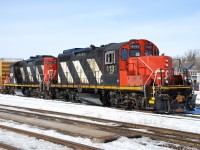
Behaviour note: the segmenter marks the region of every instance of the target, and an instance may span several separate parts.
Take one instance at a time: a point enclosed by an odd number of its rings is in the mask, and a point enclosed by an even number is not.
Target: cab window
[[[159,56],[159,50],[157,49],[154,50],[154,55],[157,56]]]
[[[115,62],[115,51],[109,51],[105,53],[105,64],[114,64]]]
[[[123,61],[127,60],[128,56],[128,50],[124,48],[121,50],[121,58]]]
[[[152,50],[145,50],[145,56],[152,56]]]
[[[130,57],[136,57],[141,55],[141,51],[139,50],[130,50]]]
[[[133,44],[131,45],[130,46],[130,57],[134,57],[141,56],[141,46],[138,44]]]
[[[152,45],[145,45],[145,56],[152,56],[153,52],[152,54]]]

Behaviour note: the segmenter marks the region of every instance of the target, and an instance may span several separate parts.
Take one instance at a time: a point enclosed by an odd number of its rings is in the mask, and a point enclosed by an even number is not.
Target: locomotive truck
[[[147,40],[141,39],[133,39],[126,42],[118,43],[112,43],[98,47],[92,46],[85,48],[76,48],[65,50],[56,57],[48,55],[36,56],[26,60],[16,62],[10,66],[10,76],[6,79],[5,86],[5,93],[16,93],[14,92],[20,89],[25,96],[34,97],[39,97],[47,99],[63,99],[67,101],[78,102],[82,101],[99,105],[121,107],[128,109],[151,109],[157,112],[161,113],[182,112],[186,110],[191,110],[195,108],[195,103],[196,95],[194,95],[191,87],[192,82],[189,78],[187,71],[182,74],[175,74],[172,65],[172,59],[171,57],[159,54],[159,50],[155,44]]]

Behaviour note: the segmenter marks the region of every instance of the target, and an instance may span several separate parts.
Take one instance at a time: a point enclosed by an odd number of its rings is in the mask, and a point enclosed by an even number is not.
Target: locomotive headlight
[[[170,60],[166,59],[165,62],[168,62]]]
[[[170,65],[166,64],[164,65],[167,67]]]
[[[190,79],[188,79],[187,82],[188,85],[191,85],[192,84],[192,80]]]
[[[192,80],[187,78],[188,77],[184,77],[185,82],[187,85],[191,85],[192,84]]]
[[[170,84],[169,83],[169,82],[166,78],[164,81],[165,86],[166,85]]]

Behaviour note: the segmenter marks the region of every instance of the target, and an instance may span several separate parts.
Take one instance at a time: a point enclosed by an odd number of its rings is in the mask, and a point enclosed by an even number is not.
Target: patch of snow
[[[200,120],[196,119],[187,119],[183,117],[159,114],[151,114],[142,112],[132,111],[128,111],[122,110],[103,107],[98,106],[86,105],[79,104],[75,103],[59,101],[31,98],[15,96],[8,95],[4,95],[0,94],[0,104],[25,107],[39,109],[48,110],[66,113],[88,116],[99,118],[108,119],[126,122],[132,123],[136,123],[146,125],[161,127],[191,132],[198,133],[200,133]]]
[[[59,101],[39,99],[7,95],[0,94],[0,104],[8,105],[13,106],[17,106],[31,108],[46,110],[72,114],[81,115],[99,118],[119,121],[147,125],[185,131],[196,133],[200,133],[200,119],[191,118],[187,118],[178,116],[158,114],[154,114],[134,111],[128,111],[110,108],[90,105]],[[137,139],[129,139],[125,137],[122,137],[115,141],[103,144],[94,143],[89,139],[82,138],[78,137],[73,137],[65,135],[60,134],[53,130],[43,130],[36,128],[29,129],[34,132],[37,131],[40,133],[45,134],[52,135],[52,136],[85,144],[105,149],[153,149],[170,149],[160,145],[166,144],[159,141],[149,139],[144,137]],[[1,124],[13,124],[14,127],[19,126],[23,128],[21,129],[27,128],[27,125],[21,125],[16,123],[5,121],[1,121]]]
[[[170,150],[170,148],[167,148],[168,143],[162,141],[154,140],[150,140],[152,139],[146,137],[131,139],[125,137],[121,137],[115,141],[107,143],[93,143],[92,140],[85,138],[78,137],[74,137],[66,135],[59,133],[54,130],[45,130],[41,128],[31,126],[14,122],[15,121],[8,121],[1,119],[0,120],[0,124],[3,125],[16,128],[34,132],[46,135],[51,136],[62,139],[79,143],[92,146],[95,147],[108,150],[122,150],[120,149],[127,150],[136,150],[141,149],[150,150],[154,149],[155,150]],[[61,150],[65,148],[67,148],[66,147],[55,144],[50,143],[43,140],[38,140],[34,138],[27,138],[27,136],[20,135],[20,136],[16,133],[11,133],[13,132],[8,133],[4,133],[0,131],[0,140],[5,141],[6,144],[12,143],[14,147],[20,145],[19,142],[23,143],[20,148],[25,149],[57,149]],[[42,146],[46,146],[47,143],[48,147],[47,148],[43,148]],[[40,142],[47,142],[43,144],[45,145],[41,145]],[[16,140],[16,137],[20,138],[18,139],[20,140]],[[29,143],[31,143],[26,145],[27,141]]]
[[[11,145],[12,142],[12,146],[13,146],[20,149],[52,149],[66,150],[70,150],[72,148],[68,148],[62,145],[56,144],[46,141],[42,139],[39,139],[16,133],[7,131],[8,130],[0,130],[0,139],[1,143],[8,144],[6,145]]]
[[[107,122],[102,122],[90,120],[89,119],[79,118],[71,116],[53,115],[55,114],[47,114],[36,112],[31,111],[23,109],[16,108],[10,107],[9,108],[9,110],[11,110],[24,112],[38,114],[49,116],[56,117],[60,118],[73,120],[80,121],[84,122],[97,124],[111,126],[120,126],[120,124],[112,123],[113,122],[109,122],[105,123]],[[0,108],[7,109],[8,107],[2,106],[0,106]]]

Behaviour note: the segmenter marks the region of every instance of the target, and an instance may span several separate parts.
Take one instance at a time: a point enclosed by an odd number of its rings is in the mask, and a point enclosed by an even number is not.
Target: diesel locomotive
[[[86,102],[98,105],[121,107],[128,109],[151,109],[157,112],[164,113],[181,112],[195,108],[195,101],[196,97],[193,93],[192,86],[191,88],[192,83],[186,70],[183,74],[175,73],[172,67],[172,58],[164,55],[160,55],[158,47],[150,41],[141,39],[139,40],[133,39],[126,42],[118,43],[112,43],[98,47],[92,46],[85,48],[76,48],[65,50],[56,57],[46,55],[31,57],[29,59],[20,61],[15,63],[10,66],[10,74],[5,83],[5,93],[14,93],[20,90],[25,96],[34,97],[38,97],[48,99],[61,99],[74,102]]]

